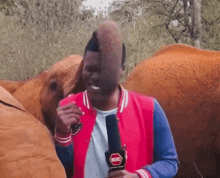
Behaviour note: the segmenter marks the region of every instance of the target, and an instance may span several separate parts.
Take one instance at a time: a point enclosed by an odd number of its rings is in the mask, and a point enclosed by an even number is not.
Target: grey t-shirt
[[[117,108],[108,111],[104,111],[96,109],[97,110],[97,114],[96,121],[92,134],[88,151],[86,159],[85,170],[85,178],[102,178],[106,177],[109,169],[105,159],[105,151],[108,150],[108,141],[105,116],[106,117],[108,115],[117,113]]]

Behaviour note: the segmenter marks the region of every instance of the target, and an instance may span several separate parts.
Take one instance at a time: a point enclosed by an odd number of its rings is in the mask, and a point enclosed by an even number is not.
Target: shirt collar
[[[128,103],[128,91],[125,89],[120,85],[119,85],[121,93],[121,98],[120,96],[118,110],[121,114],[124,109],[125,108],[127,107]],[[90,101],[88,97],[87,91],[86,89],[83,93],[83,102],[84,106],[85,106],[89,109],[93,109],[93,108]]]

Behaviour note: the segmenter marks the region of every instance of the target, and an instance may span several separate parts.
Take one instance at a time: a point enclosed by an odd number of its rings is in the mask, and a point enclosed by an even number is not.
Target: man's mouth
[[[92,85],[91,84],[91,88],[95,90],[99,90],[100,88],[100,87]]]

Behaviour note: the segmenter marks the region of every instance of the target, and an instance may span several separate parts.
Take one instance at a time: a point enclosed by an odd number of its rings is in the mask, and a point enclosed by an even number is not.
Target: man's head
[[[90,99],[93,100],[93,99],[97,101],[104,100],[110,96],[115,90],[118,86],[118,81],[124,70],[125,56],[125,45],[121,44],[121,40],[117,31],[113,31],[115,30],[114,24],[109,24],[105,24],[102,26],[100,26],[98,30],[94,31],[92,38],[89,41],[85,49],[84,58],[83,77]]]

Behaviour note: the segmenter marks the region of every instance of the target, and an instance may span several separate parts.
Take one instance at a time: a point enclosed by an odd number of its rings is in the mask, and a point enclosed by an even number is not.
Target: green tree
[[[83,55],[84,49],[87,42],[91,35],[93,30],[99,22],[99,18],[95,18],[89,10],[85,11],[80,8],[82,1],[80,0],[68,0],[64,1],[52,0],[15,0],[12,9],[13,14],[7,15],[2,11],[0,14],[0,62],[1,60],[0,69],[0,79],[4,79],[23,80],[27,78],[31,78],[35,76],[40,72],[48,68],[56,62],[70,55],[76,54]]]
[[[157,15],[160,19],[159,25],[164,28],[164,33],[167,31],[176,43],[183,43],[192,45],[198,47],[202,46],[202,48],[209,49],[219,49],[219,24],[220,16],[219,18],[220,10],[220,0],[211,0],[213,1],[206,0],[200,1],[202,0],[134,0],[132,1],[127,1],[119,3],[121,1],[117,1],[113,4],[116,10],[110,13],[114,16],[117,16],[117,20],[121,21],[122,23],[126,21],[129,22],[134,21],[134,20],[138,13],[135,9],[139,8],[139,13],[140,11],[143,17],[144,13],[149,15],[145,17],[147,22],[147,17],[151,15]]]
[[[220,7],[220,0],[203,0],[202,3],[202,17],[203,35],[202,39],[203,47],[203,48],[213,50],[219,50],[220,48]]]
[[[12,7],[14,7],[14,1],[12,0],[0,0],[0,12],[2,12],[6,15],[11,15],[12,13]]]

